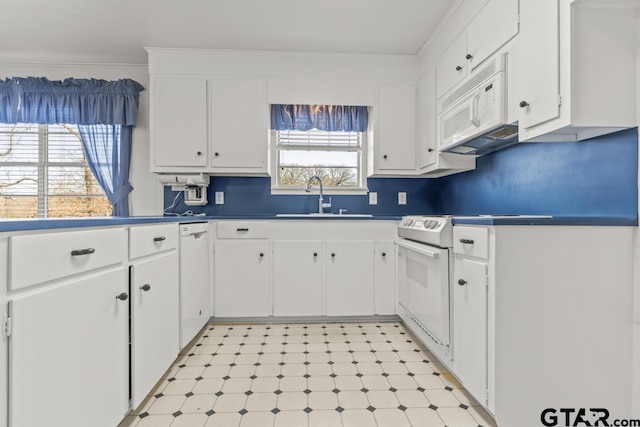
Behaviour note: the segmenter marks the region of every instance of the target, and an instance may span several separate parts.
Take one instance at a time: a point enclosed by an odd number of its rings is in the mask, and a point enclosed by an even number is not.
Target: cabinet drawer
[[[178,239],[178,225],[174,223],[168,224],[133,227],[129,229],[129,258],[133,259],[166,251],[177,247]]]
[[[268,222],[264,221],[222,221],[217,223],[217,235],[219,239],[268,239]]]
[[[453,249],[454,253],[480,258],[487,259],[488,257],[488,228],[484,227],[474,227],[454,226],[453,231]]]
[[[76,274],[123,262],[126,255],[126,236],[124,228],[109,229],[15,236],[10,237],[9,275],[11,291]]]

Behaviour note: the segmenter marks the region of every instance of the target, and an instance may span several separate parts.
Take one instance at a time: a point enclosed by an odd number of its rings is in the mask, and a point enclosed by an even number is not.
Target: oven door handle
[[[405,241],[399,240],[395,240],[395,245],[411,250],[418,253],[435,259],[439,258],[440,253],[427,249],[427,245],[418,244],[410,243]]]

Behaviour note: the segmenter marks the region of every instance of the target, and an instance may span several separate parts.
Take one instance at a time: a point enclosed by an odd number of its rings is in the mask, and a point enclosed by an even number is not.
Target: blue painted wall
[[[267,177],[211,177],[208,193],[209,204],[203,207],[191,206],[187,207],[181,201],[173,211],[180,213],[189,209],[196,213],[204,212],[208,215],[271,215],[279,213],[303,213],[318,212],[318,193],[309,195],[271,195],[271,179]],[[368,195],[330,195],[332,203],[331,212],[338,213],[340,209],[347,209],[349,213],[363,213],[377,215],[433,214],[439,213],[439,196],[437,180],[404,178],[369,178],[368,183],[369,190],[378,193],[378,205],[368,205]],[[165,207],[171,205],[176,193],[170,191],[170,187],[165,187]],[[214,194],[217,190],[224,192],[225,202],[222,206],[214,204]],[[397,204],[397,193],[401,191],[407,192],[407,205],[403,206]]]
[[[368,213],[376,215],[435,214],[471,215],[484,214],[548,214],[558,216],[585,217],[637,218],[638,204],[638,133],[636,128],[589,140],[571,143],[523,143],[477,159],[477,170],[438,179],[394,178],[372,178],[368,180],[369,189],[378,193],[378,205],[368,205],[368,196],[332,196],[332,213],[342,208],[352,213]],[[317,211],[317,195],[270,195],[270,177],[212,177],[208,193],[209,205],[204,207],[188,207],[180,202],[173,212],[183,212],[189,209],[196,213],[203,212],[209,215],[244,215],[288,213],[308,213]],[[213,205],[214,191],[224,191],[225,205]],[[408,204],[404,207],[397,204],[398,191],[407,191]],[[165,206],[170,206],[175,194],[167,187],[165,191]]]
[[[461,215],[490,214],[548,214],[557,216],[588,217],[637,218],[638,204],[638,133],[636,128],[580,142],[520,144],[477,159],[477,170],[439,179],[440,207],[442,213]]]

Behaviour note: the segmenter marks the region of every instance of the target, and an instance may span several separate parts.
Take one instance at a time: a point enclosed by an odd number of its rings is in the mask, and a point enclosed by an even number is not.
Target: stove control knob
[[[425,229],[429,229],[430,227],[431,221],[425,220],[423,225]]]
[[[431,228],[431,229],[435,229],[439,227],[440,223],[438,222],[440,221],[434,220],[432,225]]]
[[[411,219],[407,219],[405,223],[405,226],[411,226],[414,222],[415,221]]]

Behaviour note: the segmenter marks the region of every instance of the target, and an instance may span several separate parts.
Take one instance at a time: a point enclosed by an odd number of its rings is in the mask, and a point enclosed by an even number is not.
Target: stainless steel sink
[[[276,217],[301,218],[307,218],[330,219],[353,218],[369,218],[373,216],[370,214],[350,214],[344,213],[340,214],[330,213],[309,213],[305,214],[298,213],[294,214],[277,214]]]

